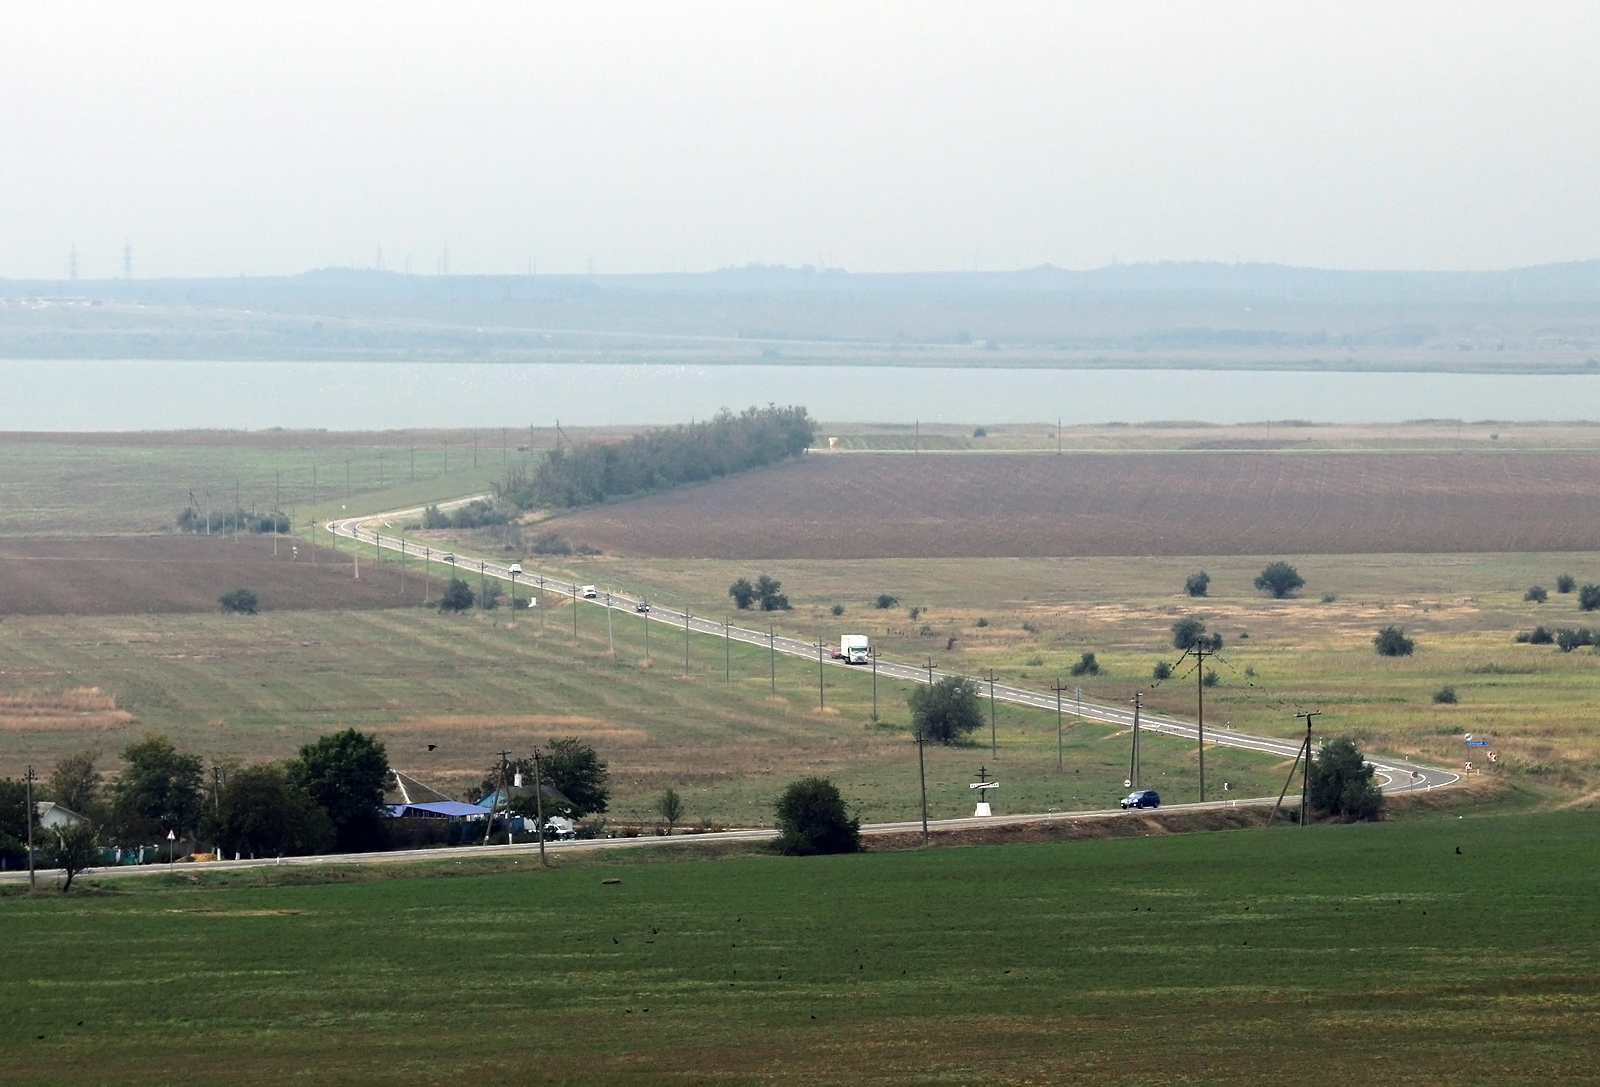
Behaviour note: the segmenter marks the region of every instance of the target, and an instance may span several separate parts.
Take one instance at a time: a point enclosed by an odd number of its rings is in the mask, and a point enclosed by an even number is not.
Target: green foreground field
[[[1591,1082],[1600,1047],[1600,813],[1443,816],[1394,823],[792,859],[748,855],[699,863],[663,863],[625,854],[536,868],[444,865],[404,874],[268,871],[122,881],[72,894],[0,897],[9,955],[0,990],[0,1081],[20,1083],[694,1083],[1238,1083],[1571,1084]]]

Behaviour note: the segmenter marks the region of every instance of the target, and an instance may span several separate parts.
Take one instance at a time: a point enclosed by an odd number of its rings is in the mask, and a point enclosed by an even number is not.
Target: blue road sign
[[[1486,740],[1466,740],[1466,746],[1483,747],[1488,747],[1490,742]]]

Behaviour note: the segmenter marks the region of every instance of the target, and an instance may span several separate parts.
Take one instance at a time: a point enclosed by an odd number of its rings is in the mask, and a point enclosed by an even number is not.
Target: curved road
[[[686,628],[693,633],[730,639],[793,657],[806,658],[826,666],[860,669],[832,659],[826,646],[714,621],[650,605],[645,621],[655,621],[680,633]],[[444,553],[415,545],[366,527],[373,522],[421,518],[423,507],[329,521],[323,526],[332,534],[400,554],[435,561]],[[1460,774],[1404,760],[1373,759],[1384,792],[1403,792],[1448,786],[1460,780]],[[463,559],[457,556],[453,569],[578,599],[581,585],[522,574],[514,583],[508,566],[481,559]],[[1301,748],[1302,741],[1261,737],[1208,726],[1205,732],[1206,743],[1293,758]],[[1057,709],[1055,692],[1043,693],[1018,686],[979,683],[988,687],[996,701],[1043,710]],[[1130,708],[1073,699],[1070,703],[1075,715],[1090,720],[1132,728],[1133,712]],[[1196,724],[1167,715],[1141,711],[1140,729],[1195,740],[1200,732]],[[879,659],[877,671],[888,678],[921,683],[936,682],[950,673]],[[598,607],[633,613],[642,601],[621,594],[602,592],[590,602]],[[452,509],[487,495],[477,495],[439,504],[442,509]]]

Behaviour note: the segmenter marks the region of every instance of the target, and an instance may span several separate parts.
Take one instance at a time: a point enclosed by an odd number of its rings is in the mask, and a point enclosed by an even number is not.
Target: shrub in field
[[[257,596],[250,590],[243,588],[237,588],[221,595],[219,599],[219,603],[225,613],[254,615],[258,613],[259,603]]]
[[[1557,576],[1556,581],[1557,592],[1564,594],[1571,593],[1577,585],[1572,575],[1564,573]]]
[[[983,438],[987,437],[987,432],[986,428],[981,426],[975,428],[973,432],[973,438]]]
[[[844,615],[845,607],[841,604],[834,604],[830,609],[831,614],[836,617]]]
[[[1212,669],[1207,669],[1203,677],[1202,682],[1205,687],[1214,687],[1220,682],[1220,678],[1217,672]]]
[[[1208,574],[1203,570],[1189,576],[1185,582],[1185,592],[1191,597],[1203,597],[1207,595],[1210,578]]]
[[[787,787],[774,807],[780,834],[774,846],[778,852],[793,856],[851,853],[860,851],[860,820],[850,815],[836,786],[826,778],[810,777],[795,781]]]
[[[1600,585],[1590,583],[1583,586],[1579,591],[1578,605],[1581,611],[1592,611],[1600,609]]]
[[[1337,819],[1345,822],[1380,819],[1383,806],[1383,795],[1374,781],[1375,770],[1351,739],[1343,738],[1324,741],[1316,758],[1309,767],[1308,794],[1312,813],[1319,817]]]
[[[503,589],[498,581],[489,581],[484,588],[482,595],[482,607],[486,610],[493,610],[498,608]]]
[[[1520,643],[1528,643],[1542,645],[1553,644],[1554,636],[1550,630],[1541,625],[1535,628],[1530,632],[1519,632],[1516,637],[1516,641]]]
[[[1152,678],[1156,680],[1164,680],[1170,678],[1172,674],[1172,667],[1166,662],[1162,661],[1157,663],[1152,670]]]
[[[1372,641],[1376,651],[1381,656],[1395,657],[1412,655],[1414,648],[1414,641],[1404,635],[1403,628],[1389,626],[1380,630]]]
[[[1270,592],[1274,598],[1283,599],[1305,585],[1304,580],[1294,567],[1281,560],[1268,564],[1254,581],[1254,586],[1261,591]]]
[[[1588,646],[1594,644],[1594,634],[1589,628],[1560,628],[1554,634],[1554,642],[1562,652],[1569,652],[1581,646]]]
[[[731,584],[727,594],[734,599],[736,606],[739,610],[748,610],[756,598],[756,589],[746,578],[741,577]]]
[[[909,618],[914,621],[919,618],[923,610],[923,608],[919,606],[913,606],[908,611]]]
[[[980,617],[975,621],[975,626],[979,628],[986,628],[989,624],[987,618]]]
[[[1207,635],[1205,624],[1195,617],[1187,617],[1174,623],[1172,627],[1174,647],[1184,651],[1196,647],[1212,651],[1220,650],[1224,641],[1219,633]]]
[[[1458,701],[1457,696],[1454,686],[1445,685],[1436,690],[1433,694],[1432,701],[1436,704],[1454,704]]]
[[[466,581],[453,577],[440,599],[439,606],[439,611],[460,612],[471,609],[474,605],[475,595]]]
[[[1548,597],[1548,592],[1544,587],[1536,585],[1529,588],[1522,599],[1526,602],[1545,603]]]
[[[1331,604],[1337,602],[1337,595],[1331,592],[1322,594],[1321,598],[1321,602],[1325,604]]]
[[[1071,666],[1070,673],[1073,677],[1088,675],[1098,675],[1100,671],[1095,652],[1085,651],[1077,662]]]
[[[666,834],[670,836],[676,823],[682,819],[685,809],[681,796],[673,788],[668,788],[657,800],[654,807],[656,814],[660,816],[666,827]]]
[[[876,597],[873,603],[874,607],[880,610],[887,610],[896,606],[899,604],[899,598],[891,594],[883,593]]]
[[[907,698],[915,734],[927,742],[951,745],[959,742],[981,725],[983,717],[976,684],[962,677],[948,676],[929,686],[917,686]]]
[[[570,555],[573,551],[572,545],[564,536],[555,532],[545,532],[536,537],[531,546],[532,553],[542,555]]]

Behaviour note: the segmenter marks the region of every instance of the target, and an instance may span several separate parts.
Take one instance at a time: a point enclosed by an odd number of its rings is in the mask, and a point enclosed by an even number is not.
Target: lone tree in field
[[[748,579],[741,577],[730,586],[728,595],[733,598],[739,610],[748,610],[756,598],[756,590]]]
[[[674,789],[669,788],[658,799],[655,805],[656,812],[666,824],[666,834],[670,836],[676,823],[682,819],[685,810],[682,798]]]
[[[781,582],[762,574],[758,579],[755,588],[755,595],[760,598],[761,610],[767,611],[790,610],[790,604],[787,596],[781,592]]]
[[[1208,574],[1203,570],[1189,576],[1185,582],[1185,592],[1191,597],[1206,597],[1210,579]]]
[[[878,595],[874,601],[874,607],[880,610],[887,610],[896,607],[899,603],[899,598],[889,593],[883,593]]]
[[[1091,651],[1086,651],[1081,655],[1080,660],[1073,665],[1070,671],[1072,676],[1077,677],[1087,675],[1098,675],[1100,670],[1095,653]]]
[[[1544,587],[1536,585],[1529,588],[1526,592],[1523,598],[1525,602],[1532,602],[1542,604],[1546,602],[1548,598],[1548,592]]]
[[[68,892],[75,875],[87,868],[92,867],[99,858],[98,831],[91,822],[86,820],[53,829],[50,853],[53,864],[65,873],[66,879],[62,887],[62,893]]]
[[[1404,635],[1403,627],[1389,626],[1380,630],[1374,638],[1373,643],[1378,655],[1390,657],[1411,656],[1414,650],[1414,641]]]
[[[466,581],[458,578],[452,578],[440,600],[439,607],[440,612],[462,612],[474,608],[475,595]]]
[[[1579,591],[1578,604],[1581,611],[1592,611],[1600,609],[1600,585],[1592,584],[1585,584]]]
[[[1270,592],[1274,598],[1281,599],[1287,597],[1306,584],[1294,567],[1281,560],[1267,565],[1254,581],[1254,586],[1261,591]]]
[[[1206,626],[1200,619],[1191,616],[1181,619],[1172,625],[1173,647],[1185,651],[1197,647],[1212,651],[1220,650],[1223,643],[1221,633],[1206,635]]]
[[[809,777],[791,783],[777,801],[776,815],[780,833],[774,847],[783,854],[797,856],[856,852],[860,850],[860,820],[850,815],[836,786],[827,778]]]
[[[1309,769],[1308,796],[1312,815],[1347,822],[1380,819],[1383,807],[1383,795],[1374,780],[1375,770],[1350,738],[1340,738],[1323,742]]]
[[[1572,575],[1564,573],[1557,576],[1556,581],[1556,586],[1559,593],[1566,594],[1571,593],[1577,585]]]
[[[258,613],[259,603],[257,596],[250,590],[243,588],[239,588],[220,595],[219,603],[225,613],[254,615]]]
[[[1156,680],[1165,680],[1171,677],[1172,673],[1172,669],[1169,663],[1163,661],[1156,664],[1152,671],[1152,678]]]
[[[983,716],[977,685],[964,677],[948,676],[929,686],[918,686],[908,697],[914,734],[926,742],[952,745],[958,743],[982,724]]]

